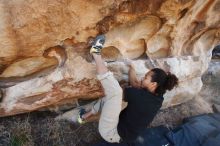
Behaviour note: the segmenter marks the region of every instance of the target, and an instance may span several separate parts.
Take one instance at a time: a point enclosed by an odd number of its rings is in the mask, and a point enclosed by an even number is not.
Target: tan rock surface
[[[106,41],[105,46],[113,46],[119,49],[120,53],[125,57],[130,58],[132,59],[137,58],[142,55],[145,51],[145,44],[159,29],[161,25],[161,21],[158,17],[149,15],[145,17],[134,22],[118,26],[106,33]]]
[[[53,1],[52,0],[46,1],[42,0],[38,1],[27,0],[23,0],[15,1],[17,0],[8,1],[0,0],[0,17],[2,18],[0,31],[1,31],[0,37],[1,47],[0,56],[6,59],[12,60],[18,56],[34,56],[41,55],[46,48],[54,46],[58,44],[63,40],[70,37],[75,36],[77,41],[84,41],[90,36],[94,36],[98,33],[95,29],[96,23],[106,16],[110,14],[112,9],[117,8],[121,0],[117,1],[100,0],[88,1],[79,1],[81,0],[71,1],[65,0],[61,1],[57,0]]]
[[[151,39],[147,42],[147,47],[146,54],[151,58],[162,58],[167,57],[169,56],[171,51],[170,46],[171,44],[170,33],[172,29],[172,27],[168,25],[164,25]]]

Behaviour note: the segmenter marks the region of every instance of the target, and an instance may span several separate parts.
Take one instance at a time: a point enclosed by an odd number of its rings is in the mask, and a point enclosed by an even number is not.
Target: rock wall
[[[220,1],[218,0],[149,0],[118,0],[111,1],[105,0],[75,1],[65,0],[41,0],[37,1],[29,0],[0,0],[0,16],[1,20],[0,31],[0,79],[1,95],[2,101],[0,107],[0,116],[5,116],[49,108],[57,108],[65,105],[76,106],[78,100],[83,99],[97,99],[104,95],[101,85],[95,78],[95,68],[94,64],[90,62],[90,58],[88,54],[91,40],[98,34],[106,34],[106,43],[102,53],[106,61],[112,61],[108,65],[109,69],[113,72],[119,81],[123,82],[127,82],[127,73],[128,69],[122,60],[124,58],[132,58],[139,77],[143,76],[148,70],[154,67],[160,67],[177,75],[180,79],[180,83],[179,87],[167,93],[165,96],[164,108],[182,103],[196,96],[202,87],[201,75],[207,70],[210,61],[213,48],[220,43]]]

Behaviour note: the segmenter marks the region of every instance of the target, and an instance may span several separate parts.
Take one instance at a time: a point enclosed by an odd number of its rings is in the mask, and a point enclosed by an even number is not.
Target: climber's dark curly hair
[[[151,81],[157,83],[157,87],[155,91],[156,94],[159,95],[163,95],[166,91],[167,90],[171,90],[176,86],[178,85],[178,78],[173,74],[169,72],[166,73],[165,71],[159,68],[155,68],[151,70],[153,73]]]

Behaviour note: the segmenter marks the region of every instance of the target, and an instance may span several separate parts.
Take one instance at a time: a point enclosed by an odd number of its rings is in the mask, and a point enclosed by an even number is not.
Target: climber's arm
[[[128,74],[129,78],[129,81],[131,86],[136,88],[140,88],[141,87],[141,83],[137,78],[135,70],[132,64],[128,66],[130,67],[129,70]]]

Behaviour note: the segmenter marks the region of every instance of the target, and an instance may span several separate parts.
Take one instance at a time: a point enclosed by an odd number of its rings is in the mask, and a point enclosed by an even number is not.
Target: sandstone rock
[[[220,105],[214,104],[213,107],[213,111],[219,113],[220,113]]]
[[[12,64],[4,70],[2,74],[0,74],[0,87],[3,88],[9,87],[21,82],[32,79],[33,78],[40,77],[48,74],[55,70],[55,68],[59,66],[59,67],[63,66],[67,58],[67,56],[65,50],[60,46],[54,46],[56,47],[51,47],[46,50],[45,51],[43,55],[45,57],[31,57],[26,59],[20,60]]]
[[[0,76],[0,87],[2,88],[6,88],[14,85],[20,82],[32,79],[33,78],[42,76],[51,72],[55,70],[55,69],[58,65],[58,61],[57,60],[53,58],[49,59],[42,57],[31,57],[33,58],[28,58],[17,62],[12,64],[7,68],[4,71]]]
[[[220,61],[215,59],[213,61],[212,59],[207,70],[202,76],[203,87],[202,88],[199,94],[204,99],[211,105],[216,105],[212,107],[215,112],[217,112],[218,105],[220,105],[220,92],[219,88],[220,84]]]
[[[52,107],[52,106],[56,107],[64,105],[69,103],[74,104],[78,98],[90,99],[99,97],[103,95],[102,89],[100,85],[96,80],[90,79],[85,79],[78,82],[74,82],[70,79],[65,79],[61,80],[55,84],[51,85],[52,79],[47,78],[37,79],[33,79],[27,82],[21,83],[12,87],[6,89],[4,98],[1,104],[0,112],[0,116],[7,116],[16,114],[20,113],[29,112],[36,110],[41,110],[47,107]],[[52,77],[55,77],[54,73]]]
[[[101,54],[104,60],[105,59],[107,61],[116,61],[122,58],[123,58],[122,55],[118,49],[113,46],[109,46],[111,47],[107,47],[103,48]]]
[[[85,41],[89,36],[95,36],[98,32],[93,28],[97,25],[95,24],[104,17],[110,14],[112,9],[116,9],[123,0],[115,1],[102,0],[94,1],[70,1],[66,0],[62,1],[57,0],[53,1],[38,1],[34,2],[31,0],[26,0],[16,1],[0,1],[0,16],[1,20],[0,37],[1,47],[0,56],[5,58],[4,64],[7,61],[11,61],[15,59],[19,56],[37,56],[41,55],[44,50],[49,47],[58,45],[61,41],[71,37],[75,36],[75,40],[79,42]]]
[[[35,72],[42,69],[51,66],[59,64],[57,63],[59,62],[55,59],[49,59],[42,57],[31,57],[33,58],[28,58],[14,63],[12,64],[7,68],[4,71],[0,76],[1,77],[8,77],[23,76],[34,73]]]
[[[180,1],[168,0],[166,1],[162,4],[160,8],[159,13],[161,17],[166,19],[168,24],[176,24],[178,20],[182,21],[180,19],[184,17],[189,9],[193,6],[194,3],[195,5],[194,1],[188,0],[190,1]],[[187,21],[186,23],[188,23]],[[201,4],[201,1],[200,2]]]
[[[220,85],[220,61],[216,60],[217,61],[213,60],[209,63],[209,67],[208,69],[204,74],[202,77],[202,79],[205,85],[206,84],[215,84],[219,83]]]
[[[1,103],[4,95],[4,94],[2,90],[0,88],[0,101]]]
[[[208,58],[211,58],[212,52],[212,51],[216,45],[218,45],[220,41],[220,29],[211,29],[207,31],[202,34],[199,38],[194,44],[192,51],[192,54],[196,56],[208,56]]]
[[[171,51],[170,50],[171,41],[169,37],[172,27],[168,25],[164,25],[161,29],[161,30],[156,33],[147,43],[147,47],[146,54],[151,58],[160,58],[167,57],[169,56]]]
[[[57,107],[72,103],[73,106],[75,102],[76,104],[77,99],[91,99],[100,97],[104,95],[100,84],[95,78],[94,80],[95,74],[95,70],[94,65],[88,63],[80,57],[75,54],[76,53],[71,52],[67,49],[69,59],[68,59],[63,67],[58,68],[53,72],[42,77],[36,77],[24,82],[20,82],[13,86],[8,88],[4,89],[4,93],[2,102],[0,106],[0,116],[4,116],[27,112],[44,109],[48,107]]]
[[[63,68],[58,69],[51,74],[44,77],[34,79],[24,82],[18,84],[5,90],[5,94],[1,106],[2,111],[0,115],[2,116],[11,115],[19,113],[31,111],[44,108],[53,105],[63,105],[68,102],[73,103],[78,99],[85,99],[98,98],[103,96],[103,92],[99,82],[93,79],[88,78],[94,78],[95,72],[95,67],[92,65],[90,68],[90,64],[85,62],[82,65],[82,59],[80,62],[80,57],[76,58],[71,58],[72,60],[68,60]],[[148,71],[153,67],[160,67],[175,74],[179,77],[180,83],[179,87],[169,92],[165,95],[165,99],[163,107],[167,107],[181,103],[193,98],[200,90],[202,86],[201,77],[202,72],[200,67],[202,63],[201,59],[198,57],[188,57],[172,58],[152,60],[139,60],[133,61],[137,74],[139,78],[143,77],[147,71]],[[128,81],[128,75],[127,77],[128,67],[122,62],[113,62],[108,65],[110,70],[113,72],[118,81]],[[74,78],[77,74],[79,79]]]
[[[131,23],[123,25],[118,26],[106,33],[106,40],[105,47],[109,46],[113,46],[117,48],[123,56],[132,59],[136,58],[142,55],[145,51],[145,42],[150,39],[153,35],[155,33],[158,31],[161,25],[161,21],[158,17],[150,15]]]
[[[172,43],[172,48],[179,48],[177,49],[173,49],[172,52],[173,55],[189,55],[191,54],[190,50],[194,49],[191,47],[190,40],[194,38],[194,36],[199,36],[203,34],[203,32],[213,28],[212,21],[210,24],[208,17],[209,15],[220,11],[218,8],[218,0],[213,1],[211,0],[205,1],[198,0],[200,1],[189,1],[187,5],[187,2],[184,7],[180,9],[176,9],[185,11],[178,21],[175,26],[173,30],[171,35]],[[214,24],[215,23],[219,21],[219,15],[218,15],[216,20],[213,20]],[[218,28],[219,24],[214,25]],[[213,48],[208,47],[212,50]],[[188,50],[184,50],[187,49],[188,47]],[[172,3],[171,0],[170,3]],[[207,42],[202,42],[205,43]]]
[[[65,39],[62,43],[62,45],[66,48],[71,47],[76,43],[74,39],[75,38],[69,38]]]

